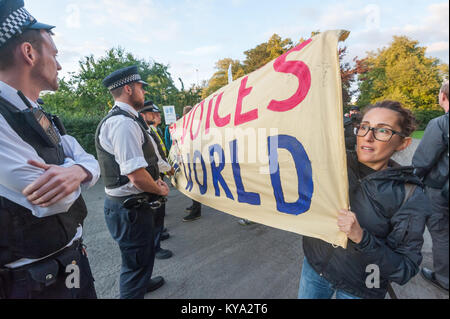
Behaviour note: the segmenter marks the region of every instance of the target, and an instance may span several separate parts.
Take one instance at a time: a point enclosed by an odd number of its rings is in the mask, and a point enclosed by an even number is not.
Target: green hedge
[[[413,111],[415,117],[418,123],[418,125],[417,130],[422,131],[420,130],[425,130],[426,127],[431,120],[444,114],[444,110],[416,110],[418,111]]]
[[[63,123],[66,129],[68,134],[76,138],[77,140],[87,153],[89,153],[97,157],[95,146],[95,135],[96,129],[98,125],[102,119],[102,117],[98,116],[97,117],[77,118],[76,117],[70,118],[62,118]]]

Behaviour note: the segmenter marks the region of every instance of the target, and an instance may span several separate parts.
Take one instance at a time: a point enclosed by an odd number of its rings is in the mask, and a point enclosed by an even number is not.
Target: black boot
[[[162,232],[160,236],[160,240],[162,241],[166,240],[170,238],[170,234],[167,232]]]
[[[424,267],[424,268],[421,269],[421,274],[424,279],[435,286],[436,287],[445,291],[448,293],[449,291],[449,289],[445,287],[436,279],[435,274],[432,270],[429,269]]]
[[[164,283],[165,282],[163,277],[159,276],[152,278],[149,283],[149,285],[146,291],[146,293],[148,293],[154,291],[162,286]]]
[[[160,260],[171,258],[173,254],[170,250],[160,248],[155,254],[155,258],[158,259],[162,259]]]
[[[188,215],[183,218],[183,221],[188,222],[193,221],[200,218],[201,216],[201,211],[202,210],[198,209],[194,211],[193,211]]]

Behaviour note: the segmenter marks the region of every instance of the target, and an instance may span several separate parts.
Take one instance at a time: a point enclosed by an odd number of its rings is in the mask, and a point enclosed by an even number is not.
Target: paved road
[[[154,275],[162,275],[166,280],[166,285],[154,292],[147,294],[146,298],[155,299],[296,299],[303,257],[302,244],[302,236],[257,224],[242,226],[237,223],[238,218],[203,206],[202,218],[188,224],[181,221],[185,215],[184,208],[190,206],[190,200],[179,192],[172,188],[167,205],[166,225],[172,237],[163,242],[162,246],[173,251],[174,256],[167,260],[155,260]],[[103,215],[103,203],[104,197],[103,186],[101,182],[84,194],[89,211],[85,226],[84,238],[87,246],[99,298],[119,298],[118,282],[121,262],[119,248],[112,239],[106,227]],[[428,284],[418,275],[404,287],[394,286],[400,298],[420,298],[447,299],[449,295]],[[423,266],[432,267],[431,240],[427,233],[423,252],[424,257]],[[401,155],[399,161],[407,164],[408,155]]]

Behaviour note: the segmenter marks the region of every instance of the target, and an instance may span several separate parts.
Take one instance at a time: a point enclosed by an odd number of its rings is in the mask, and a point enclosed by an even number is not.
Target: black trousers
[[[154,233],[154,220],[153,212],[149,209],[125,209],[122,204],[124,202],[107,196],[105,200],[105,204],[104,208],[106,224],[113,238],[118,244],[121,252],[122,262],[120,277],[120,299],[143,299],[149,284],[153,270],[155,256]]]
[[[73,245],[54,255],[41,261],[15,269],[9,270],[3,270],[3,280],[1,288],[5,294],[6,299],[97,299],[94,283],[94,281],[87,256],[80,241],[76,241]]]
[[[162,203],[161,207],[154,213],[154,222],[155,248],[155,252],[159,251],[161,248],[161,235],[164,228],[165,211],[166,209],[165,203]]]
[[[192,211],[194,212],[198,212],[200,215],[201,211],[201,203],[194,200],[192,200],[193,204],[192,207]]]
[[[436,189],[428,187],[427,186],[426,191],[431,203],[431,214],[427,220],[427,227],[432,238],[433,265],[436,279],[445,287],[448,289],[449,285],[449,211],[448,202],[441,194],[441,189]]]

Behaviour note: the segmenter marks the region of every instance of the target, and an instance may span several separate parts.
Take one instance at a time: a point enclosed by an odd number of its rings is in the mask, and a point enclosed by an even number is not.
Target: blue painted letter
[[[246,192],[242,181],[240,165],[238,159],[238,151],[237,140],[233,140],[235,141],[230,142],[230,148],[232,159],[232,165],[233,173],[237,189],[238,198],[238,202],[243,203],[247,203],[253,205],[261,205],[260,195],[257,193]]]
[[[183,159],[183,166],[185,175],[188,182],[186,188],[184,188],[190,192],[192,191],[193,187],[192,173],[190,163],[190,156],[191,155],[187,154],[187,163],[189,171],[189,175],[187,174],[186,169],[186,165]]]
[[[201,195],[204,195],[207,191],[207,174],[205,162],[200,151],[195,151],[194,156],[193,163],[193,167],[196,181],[199,186]],[[196,166],[196,160],[199,158],[202,166],[203,174],[203,184],[199,183],[198,176]]]
[[[223,150],[221,146],[217,144],[210,146],[209,151],[210,151],[210,155],[212,174],[213,182],[215,189],[215,196],[220,197],[220,192],[219,183],[220,183],[225,192],[227,197],[234,200],[234,198],[223,177],[221,173],[224,168],[225,164],[225,159]],[[214,155],[215,153],[219,154],[220,162],[219,166],[216,166]]]
[[[289,214],[295,215],[299,215],[309,210],[314,189],[311,163],[305,150],[301,143],[295,137],[284,135],[280,135],[278,136],[273,136],[268,138],[269,157],[270,167],[274,167],[273,165],[278,168],[275,172],[271,173],[271,180],[277,205],[278,211]],[[278,159],[278,150],[276,149],[272,151],[271,146],[272,143],[276,143],[276,139],[278,139],[278,148],[283,148],[290,152],[294,160],[297,172],[298,180],[298,189],[299,199],[293,203],[287,203],[284,198],[280,175],[280,169]]]

